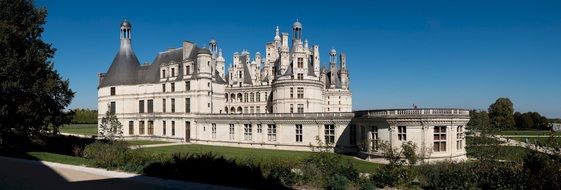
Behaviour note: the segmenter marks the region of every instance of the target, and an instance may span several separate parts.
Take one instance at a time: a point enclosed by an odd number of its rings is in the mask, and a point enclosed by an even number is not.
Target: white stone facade
[[[249,52],[234,53],[231,66],[226,71],[225,60],[214,39],[209,42],[209,48],[201,48],[190,42],[184,41],[181,47],[160,52],[152,64],[140,65],[132,49],[130,34],[131,26],[127,20],[121,24],[121,47],[107,73],[100,74],[100,84],[98,88],[98,100],[99,120],[109,111],[115,113],[123,125],[124,138],[154,139],[216,145],[307,151],[321,143],[329,143],[339,152],[363,152],[374,158],[377,154],[372,148],[365,148],[364,142],[372,142],[372,126],[378,126],[379,140],[389,141],[393,145],[398,146],[396,127],[407,126],[408,140],[420,145],[419,152],[433,149],[432,127],[446,126],[446,150],[431,154],[426,158],[465,158],[465,147],[454,149],[454,127],[465,126],[470,116],[466,110],[448,109],[451,113],[436,110],[434,114],[412,112],[425,116],[430,116],[430,120],[419,119],[406,114],[399,114],[373,115],[368,111],[352,112],[352,94],[349,88],[349,80],[345,54],[341,53],[337,60],[337,53],[333,48],[330,52],[329,68],[320,67],[319,45],[308,46],[308,41],[302,39],[302,24],[298,21],[293,24],[293,33],[290,47],[287,33],[280,34],[278,26],[272,42],[267,43],[264,58],[258,51],[252,59]]]

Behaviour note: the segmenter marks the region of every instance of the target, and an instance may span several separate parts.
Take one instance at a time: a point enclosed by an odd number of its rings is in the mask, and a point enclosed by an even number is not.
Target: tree
[[[115,140],[115,138],[119,138],[122,137],[123,132],[122,127],[122,125],[114,113],[107,111],[105,116],[102,118],[100,126],[100,132],[99,130],[100,135],[104,137],[107,140]]]
[[[70,115],[64,112],[65,107],[69,105],[74,95],[70,89],[68,80],[63,80],[54,68],[53,63],[50,59],[54,57],[55,49],[51,45],[42,41],[41,37],[47,14],[46,8],[35,8],[31,0],[0,0],[0,110],[0,144],[8,145],[10,140],[32,140],[43,135],[45,131],[57,131],[58,127],[70,121]]]
[[[485,111],[470,110],[470,118],[471,118],[467,125],[471,129],[486,129],[490,128],[490,121],[488,113]]]
[[[514,110],[513,105],[509,98],[505,98],[503,97],[497,99],[496,102],[490,105],[488,110],[489,112],[489,117],[491,122],[491,126],[495,128],[512,128],[515,126],[514,115],[513,116]]]
[[[83,109],[78,109],[80,108],[72,110],[73,114],[73,117],[71,123],[80,124],[93,124],[98,122],[97,119],[97,110]]]

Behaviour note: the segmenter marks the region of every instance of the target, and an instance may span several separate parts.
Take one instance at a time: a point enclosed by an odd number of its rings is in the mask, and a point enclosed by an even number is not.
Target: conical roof
[[[136,84],[137,80],[137,71],[140,64],[136,56],[133,51],[130,43],[130,39],[121,39],[121,46],[110,67],[108,71],[101,81],[99,87],[113,86],[122,85],[129,85]]]

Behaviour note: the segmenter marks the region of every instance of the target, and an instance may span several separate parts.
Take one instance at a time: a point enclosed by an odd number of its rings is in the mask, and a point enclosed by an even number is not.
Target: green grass
[[[126,142],[130,144],[131,145],[145,145],[160,144],[164,144],[169,143],[171,142],[159,141],[143,140],[127,140]]]
[[[480,158],[482,155],[486,158],[490,158],[489,155],[493,155],[494,159],[512,161],[522,161],[526,155],[535,150],[528,149],[524,147],[512,146],[467,146],[466,150],[468,158]]]
[[[170,154],[177,153],[205,153],[212,152],[216,154],[221,155],[227,158],[243,161],[243,160],[252,159],[259,163],[265,163],[270,162],[276,159],[283,160],[301,161],[312,154],[314,152],[293,151],[258,149],[245,148],[227,147],[203,145],[176,145],[174,146],[157,147],[149,148],[144,148],[144,150],[154,153]],[[359,172],[371,172],[381,165],[360,160],[358,160],[351,156],[342,155],[344,160],[349,160],[356,168]]]
[[[53,162],[66,164],[77,165],[81,165],[90,166],[92,165],[91,161],[85,158],[65,155],[46,152],[27,152],[28,155],[33,157],[39,160]]]
[[[62,127],[59,128],[59,131],[63,133],[67,133],[85,135],[91,135],[89,136],[97,135],[98,131],[97,133],[98,127],[97,129],[97,124],[69,124],[71,125],[66,125]]]
[[[467,136],[466,138],[466,142],[468,146],[486,145],[493,144],[501,144],[505,142],[492,138],[488,137],[476,136]]]

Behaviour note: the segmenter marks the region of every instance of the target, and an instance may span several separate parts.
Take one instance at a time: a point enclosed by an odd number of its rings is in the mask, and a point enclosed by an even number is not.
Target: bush
[[[94,164],[98,167],[110,168],[118,168],[127,164],[127,153],[130,151],[128,143],[123,141],[117,141],[105,142],[99,141],[94,143],[93,143],[86,146],[83,152],[84,157],[93,160]]]
[[[346,190],[349,183],[349,179],[341,175],[337,174],[328,177],[327,184],[327,189],[338,190]]]
[[[268,178],[272,180],[276,181],[288,187],[292,186],[300,182],[301,181],[301,177],[300,173],[295,172],[294,170],[299,164],[284,160],[275,160],[270,164],[264,167],[269,170]]]

